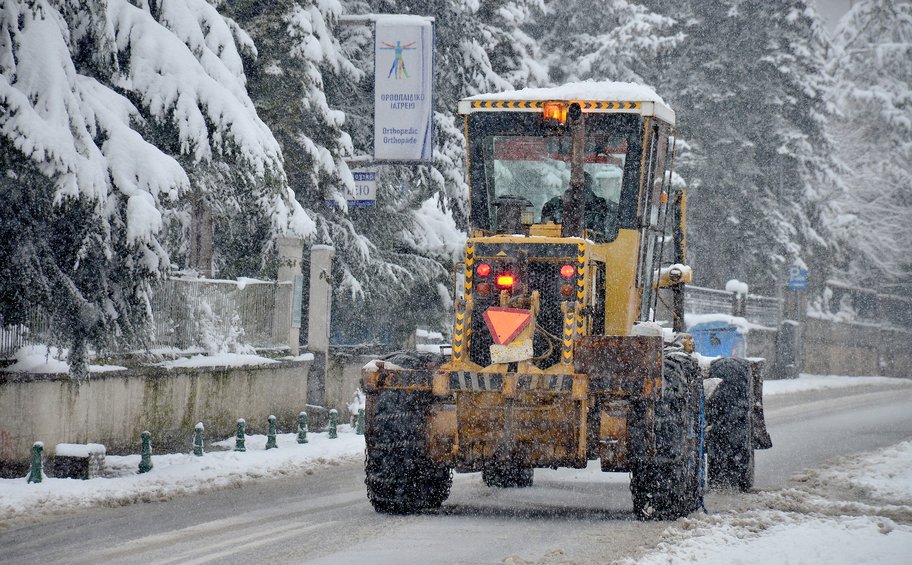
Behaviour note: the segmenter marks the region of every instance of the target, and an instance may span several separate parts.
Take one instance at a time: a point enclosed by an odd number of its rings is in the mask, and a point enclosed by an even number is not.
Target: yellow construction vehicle
[[[650,88],[625,83],[593,82],[470,97],[459,102],[467,139],[471,234],[466,243],[464,273],[455,307],[451,358],[400,353],[369,363],[361,373],[366,397],[366,481],[369,500],[381,512],[406,513],[440,506],[448,495],[453,472],[482,472],[483,481],[494,488],[530,486],[535,467],[583,467],[598,458],[604,471],[630,471],[634,510],[641,519],[673,519],[697,509],[701,494],[703,430],[703,378],[683,328],[683,290],[692,277],[685,260],[685,195],[672,180],[674,113]],[[739,480],[752,475],[752,444],[749,459],[742,450],[725,464]],[[667,330],[654,321],[661,294],[671,313]],[[751,420],[742,416],[734,425],[742,433]]]

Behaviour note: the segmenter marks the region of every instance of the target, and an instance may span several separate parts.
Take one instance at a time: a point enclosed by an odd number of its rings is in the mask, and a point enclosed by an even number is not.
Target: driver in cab
[[[591,230],[607,234],[607,221],[617,213],[616,205],[597,195],[593,189],[593,177],[585,171],[583,189],[585,201],[585,228]],[[548,200],[542,208],[541,223],[551,221],[557,224],[561,224],[563,215],[563,195]]]

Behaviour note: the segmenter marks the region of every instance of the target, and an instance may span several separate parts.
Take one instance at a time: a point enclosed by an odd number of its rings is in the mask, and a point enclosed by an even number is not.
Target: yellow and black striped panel
[[[577,301],[581,303],[585,303],[585,291],[586,269],[586,244],[584,243],[578,244],[577,259],[577,275],[576,279],[577,289]]]
[[[462,362],[465,348],[465,337],[466,300],[457,300],[456,302],[452,346],[452,358],[454,362]]]
[[[582,302],[578,302],[575,314],[576,326],[576,331],[575,338],[579,338],[585,335],[586,316],[583,315],[582,309]]]
[[[540,101],[472,101],[472,108],[491,109],[542,109],[544,102]]]
[[[504,109],[527,110],[534,110],[543,109],[545,101],[472,101],[471,106],[474,109]],[[639,110],[641,106],[641,102],[617,101],[610,102],[584,101],[567,101],[568,103],[577,102],[584,111],[613,110]]]
[[[636,110],[640,109],[641,105],[639,102],[590,102],[583,101],[579,103],[584,111],[591,110]]]
[[[563,324],[561,362],[566,365],[572,365],[573,361],[573,339],[576,325],[575,318],[576,308],[575,303],[564,303],[563,304]]]
[[[474,262],[474,256],[475,250],[474,245],[467,245],[466,250],[464,270],[464,292],[466,299],[472,294],[473,288]]]

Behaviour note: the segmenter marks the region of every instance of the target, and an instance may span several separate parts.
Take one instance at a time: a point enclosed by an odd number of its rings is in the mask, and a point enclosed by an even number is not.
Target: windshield
[[[500,196],[518,196],[532,202],[534,223],[561,222],[560,202],[570,180],[570,135],[550,137],[519,135],[495,135],[485,138],[485,171],[488,201],[492,203]],[[616,218],[620,198],[627,147],[626,139],[622,136],[602,135],[589,137],[586,142],[584,170],[586,174],[587,212],[587,229],[611,231],[603,222]],[[610,215],[611,218],[596,218],[593,214]]]
[[[522,225],[532,222],[539,225],[562,224],[562,196],[569,187],[571,150],[571,128],[557,127],[543,120],[541,114],[529,112],[476,112],[466,117],[469,150],[470,226],[474,229],[498,232],[498,214],[511,218],[517,213],[516,207],[528,201],[529,207],[523,210]],[[641,116],[630,114],[588,114],[586,120],[586,137],[583,164],[586,189],[586,228],[593,239],[605,241],[615,239],[618,229],[636,229],[643,132]]]

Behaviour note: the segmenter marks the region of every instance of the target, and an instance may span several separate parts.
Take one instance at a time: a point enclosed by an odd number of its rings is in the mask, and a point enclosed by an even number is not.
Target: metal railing
[[[901,296],[878,293],[871,289],[861,288],[837,281],[827,279],[824,294],[825,303],[822,308],[824,317],[840,314],[845,321],[879,324],[885,327],[907,330],[912,327],[912,299]]]
[[[772,328],[777,328],[781,323],[783,316],[783,300],[780,298],[748,294],[746,298],[745,307],[745,317],[750,323]]]
[[[207,346],[211,340],[223,343],[243,343],[259,349],[285,346],[291,323],[292,283],[279,283],[263,281],[232,281],[189,279],[168,279],[155,287],[151,301],[154,326],[152,348],[171,348],[184,349]]]
[[[248,345],[258,349],[282,348],[288,346],[287,341],[292,322],[293,284],[269,281],[245,280],[240,281],[172,278],[155,285],[151,296],[152,330],[148,345],[151,350],[171,349],[179,351],[208,348],[216,344],[229,344]],[[54,342],[54,329],[47,316],[35,311],[24,325],[0,327],[0,358],[10,358],[21,346]],[[140,344],[129,344],[114,354],[142,350]]]
[[[685,314],[697,315],[710,314],[733,314],[735,292],[688,285],[685,290]],[[762,326],[774,328],[780,324],[782,317],[782,299],[779,298],[748,294],[745,301],[743,317],[750,323]]]
[[[20,348],[27,345],[38,343],[50,343],[51,328],[48,317],[37,311],[29,312],[28,320],[24,324],[9,326],[0,326],[0,359],[9,358]]]

